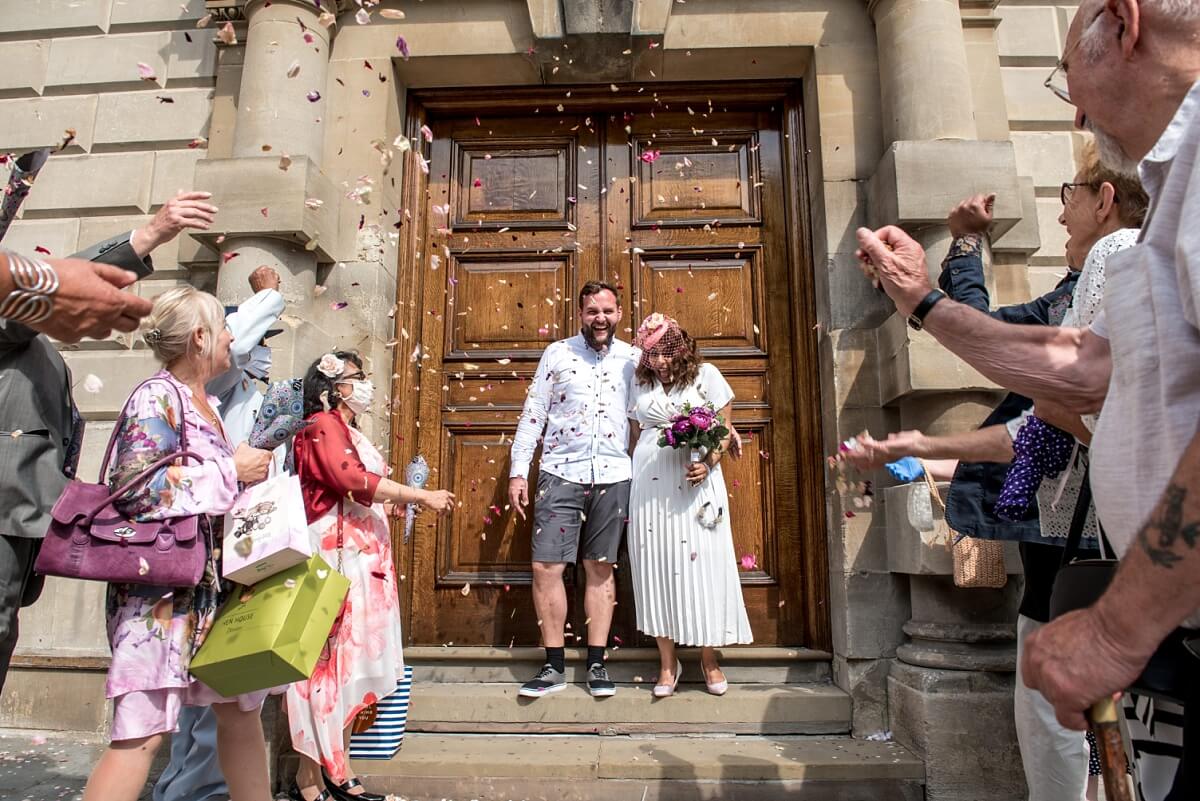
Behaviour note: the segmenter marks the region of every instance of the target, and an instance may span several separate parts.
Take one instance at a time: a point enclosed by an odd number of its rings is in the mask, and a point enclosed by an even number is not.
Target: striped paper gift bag
[[[405,733],[413,671],[411,666],[405,665],[404,676],[397,684],[395,692],[376,703],[377,713],[374,723],[364,732],[353,734],[351,738],[349,755],[351,759],[371,759],[384,760],[392,758],[400,749]]]

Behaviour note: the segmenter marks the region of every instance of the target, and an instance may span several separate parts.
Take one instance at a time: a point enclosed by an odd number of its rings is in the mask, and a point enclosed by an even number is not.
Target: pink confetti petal
[[[410,52],[408,44],[406,40],[403,36],[398,36],[396,40],[396,46],[401,54],[403,59],[407,61],[410,57]]]
[[[661,151],[655,150],[647,150],[641,154],[640,158],[644,163],[651,164],[658,160],[661,155]]]
[[[743,570],[750,570],[758,568],[757,558],[755,554],[750,553],[742,556],[740,560],[740,565]]]
[[[310,90],[306,95],[307,101],[315,103],[321,99],[321,94],[316,90]]]
[[[433,142],[433,133],[431,129],[426,125],[422,125],[420,128],[420,133],[426,142]]]
[[[226,22],[219,30],[217,36],[222,43],[228,46],[232,46],[237,44],[237,37],[231,22]]]
[[[142,62],[137,62],[137,69],[140,79],[148,81],[156,81],[157,79],[154,68],[149,65]]]

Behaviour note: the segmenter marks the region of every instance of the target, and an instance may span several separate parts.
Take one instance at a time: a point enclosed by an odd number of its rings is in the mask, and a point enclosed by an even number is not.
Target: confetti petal
[[[379,13],[381,17],[389,19],[400,20],[405,19],[405,12],[397,9],[382,9]]]
[[[420,127],[420,132],[422,136],[426,142],[433,142],[433,133],[427,124]]]
[[[366,25],[370,23],[370,16],[366,9],[360,8],[356,14],[355,17],[356,22],[360,25]]]
[[[231,22],[226,22],[219,30],[217,36],[220,41],[225,45],[232,46],[237,44],[237,37]]]
[[[301,66],[298,60],[294,60],[289,66],[286,73],[288,78],[295,78],[299,74]]]
[[[403,59],[407,61],[410,57],[410,53],[408,44],[406,40],[403,36],[398,36],[396,40],[396,46],[401,54]]]
[[[143,557],[139,557],[138,562],[138,574],[142,576],[147,575],[150,571],[150,567],[147,561]]]
[[[103,381],[97,376],[93,374],[89,374],[84,378],[83,387],[86,392],[93,394],[99,393],[103,389],[104,385]]]
[[[142,62],[137,62],[137,69],[140,79],[148,81],[156,81],[157,79],[154,68],[149,65]]]
[[[306,95],[306,97],[310,103],[311,102],[315,103],[321,99],[321,94],[316,90],[310,90]]]

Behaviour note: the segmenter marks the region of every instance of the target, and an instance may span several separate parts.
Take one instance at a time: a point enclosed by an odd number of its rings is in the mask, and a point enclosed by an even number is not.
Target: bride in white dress
[[[654,695],[661,698],[674,693],[681,666],[676,656],[676,645],[700,647],[704,681],[710,693],[723,695],[728,685],[716,657],[715,647],[753,642],[741,588],[729,519],[727,491],[720,464],[730,440],[694,463],[689,448],[659,447],[658,438],[685,406],[710,405],[730,428],[733,392],[717,368],[701,361],[694,340],[672,319],[653,313],[640,325],[635,343],[643,352],[630,393],[630,414],[642,429],[634,452],[629,525],[629,555],[638,629],[657,640],[661,665]]]

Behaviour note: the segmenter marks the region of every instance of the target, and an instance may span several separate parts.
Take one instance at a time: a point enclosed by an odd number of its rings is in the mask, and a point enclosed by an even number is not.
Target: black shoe
[[[328,775],[323,772],[323,776],[328,793],[332,794],[332,798],[338,801],[387,801],[385,796],[365,791],[355,794],[351,792],[354,788],[363,786],[359,779],[353,778],[339,785],[334,782]]]
[[[616,695],[616,688],[615,683],[611,681],[604,665],[597,663],[589,666],[587,683],[589,691],[592,697],[610,697]]]
[[[288,798],[294,801],[307,801],[304,797],[297,783],[293,782],[288,791]],[[321,790],[318,794],[312,801],[329,801],[330,797],[330,793],[326,790]]]
[[[537,698],[548,694],[560,692],[566,689],[565,673],[556,671],[551,664],[546,663],[535,677],[522,685],[519,691],[519,696]]]

